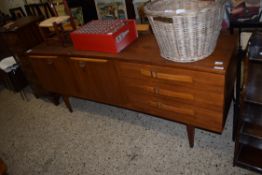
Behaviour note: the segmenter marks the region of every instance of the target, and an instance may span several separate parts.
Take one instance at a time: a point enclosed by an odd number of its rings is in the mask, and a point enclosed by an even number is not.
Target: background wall
[[[97,19],[97,17],[95,5],[94,0],[68,0],[69,7],[70,5],[71,7],[78,6],[82,6],[84,18],[85,22],[89,21],[93,19]],[[24,9],[24,0],[0,0],[0,10],[5,13],[8,14],[9,14],[9,10],[10,8],[21,7]],[[132,2],[132,0],[126,0],[126,2],[128,18],[133,19],[135,19],[135,15],[134,8]],[[27,0],[28,4],[33,3],[38,3],[41,1],[39,0]]]

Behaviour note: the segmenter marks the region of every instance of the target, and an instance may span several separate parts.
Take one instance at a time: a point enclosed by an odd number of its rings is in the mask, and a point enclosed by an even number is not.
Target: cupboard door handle
[[[47,59],[54,59],[58,57],[56,56],[43,56],[33,55],[28,56],[31,58]]]
[[[79,67],[81,68],[85,68],[86,64],[85,62],[79,62]]]
[[[86,62],[103,63],[109,62],[107,61],[109,60],[102,59],[88,58],[74,57],[70,57],[71,60],[79,61]]]
[[[53,61],[52,60],[48,60],[47,63],[48,65],[52,65],[53,63]]]

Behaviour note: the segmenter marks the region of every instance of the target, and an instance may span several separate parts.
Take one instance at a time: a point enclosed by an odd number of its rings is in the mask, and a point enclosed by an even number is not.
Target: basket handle
[[[157,16],[159,17],[153,17],[151,18],[155,21],[158,21],[166,23],[173,23],[173,19],[168,17],[163,17]]]

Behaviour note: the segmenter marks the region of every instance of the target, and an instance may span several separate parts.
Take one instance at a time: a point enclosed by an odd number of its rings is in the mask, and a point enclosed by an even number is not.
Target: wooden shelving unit
[[[238,120],[237,133],[235,142],[235,146],[234,165],[240,166],[248,169],[256,171],[262,173],[262,59],[258,58],[254,59],[254,58],[250,59],[246,58],[247,60],[244,61],[247,68],[244,74],[244,87],[240,95],[240,100]]]
[[[240,145],[237,156],[236,165],[253,170],[258,172],[262,172],[261,163],[262,163],[261,161],[262,153],[261,149],[253,148],[255,147],[248,145],[250,144],[240,144],[239,147]]]

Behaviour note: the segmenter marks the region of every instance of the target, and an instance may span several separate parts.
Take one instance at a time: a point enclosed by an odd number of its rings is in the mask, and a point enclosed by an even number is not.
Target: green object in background
[[[77,20],[82,26],[84,24],[83,13],[82,11],[82,7],[75,7],[70,9],[73,17],[76,19],[77,19]]]

